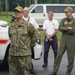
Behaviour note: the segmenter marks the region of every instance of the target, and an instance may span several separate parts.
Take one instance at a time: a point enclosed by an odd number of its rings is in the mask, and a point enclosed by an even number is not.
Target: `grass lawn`
[[[11,20],[11,16],[5,17],[7,16],[0,16],[0,20],[3,20],[8,22],[8,26],[9,25]]]
[[[10,25],[11,17],[12,16],[8,16],[6,19],[6,16],[0,16],[0,20],[3,20],[8,22],[8,25]],[[57,35],[58,41],[60,41],[61,36],[61,32],[58,32]],[[41,41],[44,41],[44,35],[45,34],[41,33]],[[43,27],[39,27],[39,30],[43,29],[41,28]]]

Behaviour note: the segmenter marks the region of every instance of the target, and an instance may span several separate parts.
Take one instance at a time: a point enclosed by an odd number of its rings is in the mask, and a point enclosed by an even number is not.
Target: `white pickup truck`
[[[46,20],[48,17],[48,12],[51,11],[53,12],[54,16],[53,17],[59,21],[57,22],[60,22],[62,18],[66,17],[64,11],[64,9],[68,6],[72,7],[74,11],[75,9],[75,4],[32,4],[31,6],[30,4],[29,11],[29,15],[35,19],[38,24],[39,25],[43,25],[45,19]],[[74,18],[75,16],[75,11],[73,14]]]
[[[10,43],[10,40],[8,34],[8,29],[9,27],[7,22],[5,21],[0,20],[0,63],[7,64],[8,64],[8,55]],[[41,45],[37,44],[36,45],[34,48],[34,59],[40,59],[42,54],[42,49],[43,51],[42,47],[43,48]]]
[[[0,20],[0,63],[5,63],[3,64],[7,63],[8,59],[8,54],[10,43],[9,37],[8,34],[8,23],[5,21]]]

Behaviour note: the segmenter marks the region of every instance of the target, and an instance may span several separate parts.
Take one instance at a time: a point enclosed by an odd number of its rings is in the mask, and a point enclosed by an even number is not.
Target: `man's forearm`
[[[43,31],[46,37],[48,36],[48,35],[44,29]]]
[[[51,35],[49,36],[52,37],[55,35],[57,35],[55,34],[59,31],[58,30],[57,28],[54,33]]]

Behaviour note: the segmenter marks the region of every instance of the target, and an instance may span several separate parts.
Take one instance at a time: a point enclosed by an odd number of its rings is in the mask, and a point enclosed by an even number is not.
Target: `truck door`
[[[1,44],[2,46],[1,41],[2,37],[1,39],[2,34],[1,25],[0,28],[0,60],[1,58],[1,54],[2,47]]]
[[[9,39],[8,34],[8,25],[7,27],[4,23],[3,25],[3,21],[2,24],[0,26],[0,60],[3,60],[5,55],[8,44]]]

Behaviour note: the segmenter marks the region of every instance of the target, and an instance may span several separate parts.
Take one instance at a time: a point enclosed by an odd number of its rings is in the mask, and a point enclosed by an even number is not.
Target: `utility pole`
[[[5,0],[5,4],[6,10],[6,19],[8,16],[8,0]]]

